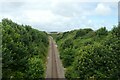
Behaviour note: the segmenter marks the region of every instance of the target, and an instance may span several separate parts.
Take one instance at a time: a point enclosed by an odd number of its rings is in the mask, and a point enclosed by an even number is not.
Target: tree
[[[107,35],[108,34],[108,30],[107,32],[106,27],[103,27],[99,29],[96,31],[97,36],[102,37],[100,36]]]
[[[46,77],[44,75],[45,69],[44,71],[45,65],[42,64],[46,61],[46,55],[48,47],[48,36],[45,32],[39,31],[30,27],[30,26],[19,25],[15,23],[10,20],[6,19],[3,19],[2,22],[2,55],[2,75],[3,79],[5,78],[12,79],[16,79],[33,78],[31,79],[38,78],[42,78]],[[1,25],[0,27],[1,29]],[[35,74],[32,74],[33,73]]]

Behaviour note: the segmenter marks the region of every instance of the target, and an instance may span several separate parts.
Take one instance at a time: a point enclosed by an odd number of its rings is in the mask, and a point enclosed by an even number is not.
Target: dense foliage
[[[96,80],[96,79],[107,78],[112,79],[116,79],[120,78],[120,25],[116,27],[114,27],[111,31],[107,31],[105,27],[103,27],[95,31],[94,31],[91,29],[85,29],[75,30],[63,33],[56,34],[56,36],[55,36],[59,49],[60,53],[60,57],[62,60],[63,64],[66,69],[65,70],[65,77],[70,79],[73,78],[77,78],[88,79],[93,78]]]
[[[3,19],[0,27],[2,27],[2,60],[2,70],[3,72],[2,77],[6,79],[20,79],[25,78],[29,80],[31,79],[32,80],[35,78],[44,78],[45,76],[45,64],[44,64],[46,60],[47,51],[48,47],[48,37],[46,33],[41,31],[39,31],[30,27],[31,26],[23,25],[19,25],[15,23],[10,20],[6,19]]]

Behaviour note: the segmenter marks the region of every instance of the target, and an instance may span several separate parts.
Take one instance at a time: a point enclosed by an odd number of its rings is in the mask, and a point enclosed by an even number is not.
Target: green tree
[[[46,61],[47,50],[48,48],[48,36],[45,32],[39,31],[35,29],[31,28],[31,26],[18,25],[17,23],[12,22],[12,21],[7,19],[3,19],[1,23],[2,23],[2,67],[3,79],[13,79],[32,78],[32,79],[37,78],[42,78],[46,77],[44,75],[45,69],[45,65],[42,64]],[[33,73],[35,74],[32,74]]]

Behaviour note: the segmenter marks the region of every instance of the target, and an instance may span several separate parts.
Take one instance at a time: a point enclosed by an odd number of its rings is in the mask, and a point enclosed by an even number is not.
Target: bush
[[[60,49],[60,56],[62,60],[63,64],[66,69],[65,70],[65,77],[70,80],[75,79],[73,78],[83,79],[81,80],[88,79],[96,79],[94,80],[101,79],[116,79],[116,80],[120,78],[120,62],[119,64],[120,58],[120,38],[120,25],[117,26],[119,27],[114,27],[111,31],[107,31],[105,27],[101,28],[96,31],[89,30],[83,29],[72,31],[69,32],[66,37],[62,38],[61,38],[57,41],[59,49]],[[59,36],[58,37],[59,39]],[[73,38],[75,39],[72,39]]]
[[[74,56],[75,50],[70,48],[66,48],[63,52],[60,53],[60,58],[62,59],[64,67],[68,67],[69,66],[73,63],[74,59]]]
[[[2,27],[2,61],[3,78],[9,78],[7,79],[14,78],[12,79],[19,78],[36,78],[45,77],[44,74],[44,68],[43,64],[45,61],[47,51],[48,47],[48,37],[46,33],[44,32],[39,31],[28,26],[19,25],[15,23],[10,20],[6,19],[3,19],[2,22],[2,26],[1,25],[0,27]],[[32,69],[34,73],[31,73]],[[39,57],[35,58],[37,57],[35,56],[41,56]],[[29,73],[32,75],[27,75]],[[31,68],[31,72],[30,70]]]
[[[73,44],[72,39],[69,39],[65,40],[63,44],[61,46],[62,49],[68,48],[72,48],[73,46]]]

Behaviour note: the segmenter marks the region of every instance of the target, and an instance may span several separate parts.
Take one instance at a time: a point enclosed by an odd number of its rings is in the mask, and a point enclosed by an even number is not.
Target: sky
[[[108,30],[110,30],[114,27],[113,26],[118,24],[118,0],[82,0],[84,1],[80,0],[0,0],[0,22],[3,18],[7,18],[10,19],[14,22],[18,23],[19,24],[29,25],[36,29],[49,32],[54,31],[56,31],[61,32],[66,31],[83,28],[91,28],[94,30],[96,30],[100,28],[105,26]]]

